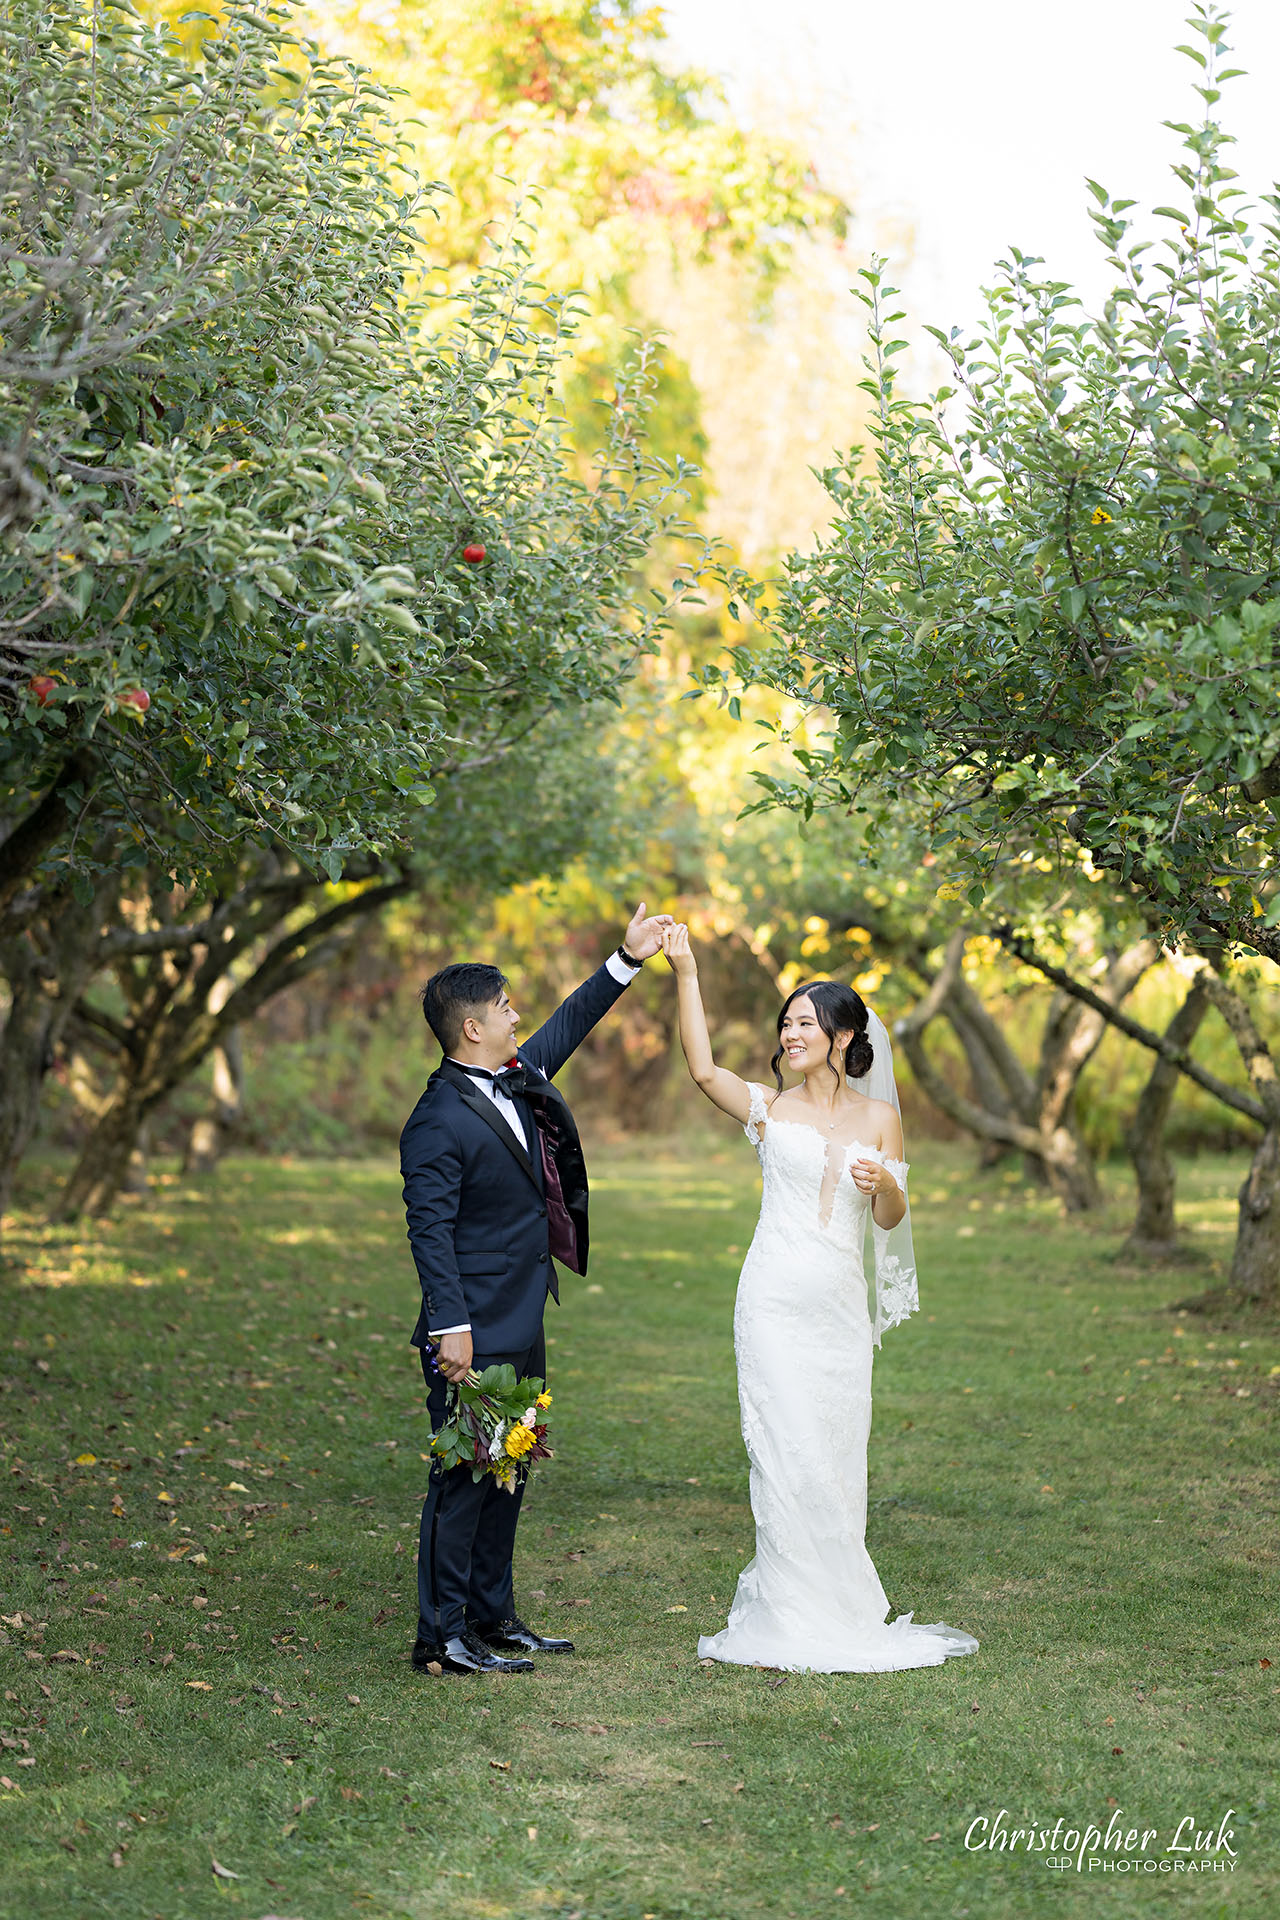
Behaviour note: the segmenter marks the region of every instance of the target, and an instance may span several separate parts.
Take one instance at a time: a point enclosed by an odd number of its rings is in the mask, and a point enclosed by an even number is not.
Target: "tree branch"
[[[1262,1102],[1232,1087],[1194,1061],[1185,1048],[1177,1045],[1123,1013],[1105,998],[1037,954],[1031,943],[1008,927],[994,929],[995,935],[1008,952],[1040,973],[1069,995],[1091,1007],[1130,1039],[1167,1059],[1184,1074],[1225,1104],[1263,1126],[1268,1125],[1268,1112]]]
[[[51,848],[66,828],[73,803],[69,799],[69,789],[81,785],[89,787],[96,772],[95,761],[84,749],[76,749],[63,763],[50,786],[40,800],[0,843],[0,911],[14,897],[47,851]]]

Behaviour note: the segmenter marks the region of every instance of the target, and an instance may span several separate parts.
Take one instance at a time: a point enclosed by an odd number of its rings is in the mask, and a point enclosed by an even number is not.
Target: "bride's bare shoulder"
[[[867,1098],[866,1113],[870,1127],[876,1134],[875,1144],[884,1152],[892,1157],[902,1158],[904,1146],[900,1116],[896,1108],[889,1102]]]

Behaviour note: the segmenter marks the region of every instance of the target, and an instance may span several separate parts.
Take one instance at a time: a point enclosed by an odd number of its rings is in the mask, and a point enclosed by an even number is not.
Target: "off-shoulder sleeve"
[[[747,1083],[751,1098],[749,1114],[744,1126],[744,1130],[748,1138],[758,1150],[763,1140],[763,1130],[767,1117],[767,1109],[765,1089],[756,1083]]]
[[[882,1161],[887,1170],[892,1174],[902,1191],[906,1193],[909,1163],[899,1160],[887,1155],[881,1154]]]

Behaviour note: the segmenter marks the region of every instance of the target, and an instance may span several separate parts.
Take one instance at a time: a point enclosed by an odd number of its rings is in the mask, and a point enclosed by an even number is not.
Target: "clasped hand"
[[[895,1194],[899,1191],[897,1182],[887,1168],[879,1162],[866,1159],[858,1159],[851,1162],[850,1173],[859,1191],[874,1197],[880,1194]]]

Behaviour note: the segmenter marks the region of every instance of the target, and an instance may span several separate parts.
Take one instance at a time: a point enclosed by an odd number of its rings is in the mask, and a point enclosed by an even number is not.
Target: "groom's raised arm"
[[[628,966],[614,952],[600,968],[568,996],[529,1041],[522,1043],[520,1051],[550,1078],[554,1077],[586,1036],[621,995],[640,969]]]
[[[673,923],[670,915],[645,916],[645,904],[642,900],[629,923],[620,946],[590,978],[574,990],[520,1050],[551,1079],[640,971],[643,961],[661,950],[663,929]]]
[[[454,1240],[462,1180],[461,1151],[451,1129],[429,1112],[412,1114],[401,1135],[401,1168],[410,1244],[423,1294],[427,1330],[432,1333],[469,1324],[470,1316],[457,1265]]]

